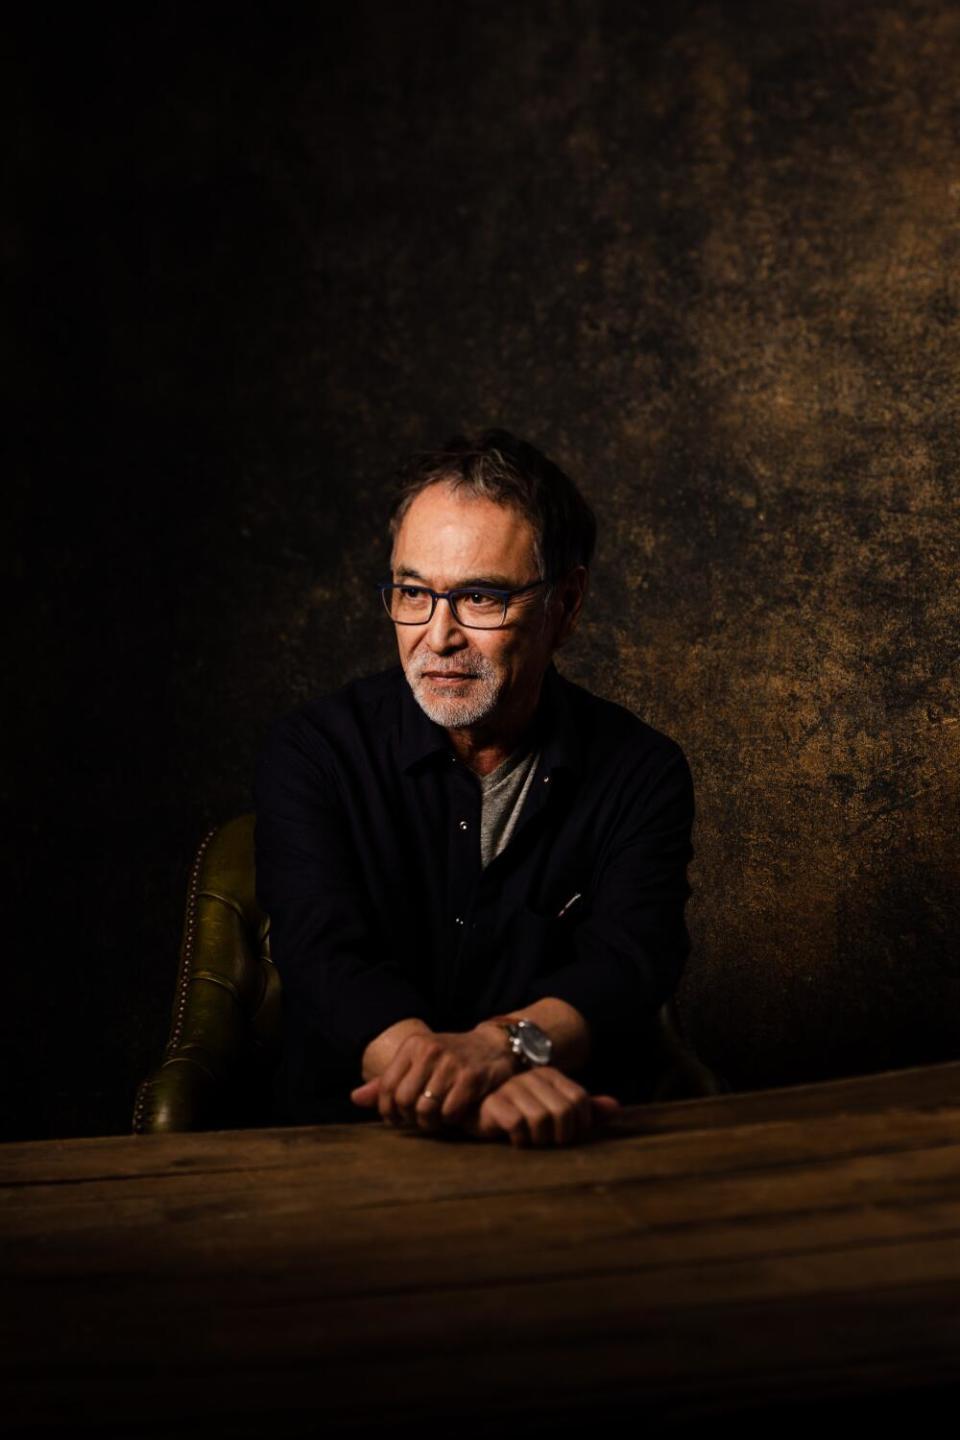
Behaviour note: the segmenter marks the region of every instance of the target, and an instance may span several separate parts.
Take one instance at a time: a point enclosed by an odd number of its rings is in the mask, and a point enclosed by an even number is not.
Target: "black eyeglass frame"
[[[375,588],[379,591],[387,616],[395,625],[428,625],[432,620],[438,600],[447,600],[456,623],[466,628],[477,629],[501,629],[506,622],[510,601],[516,597],[550,583],[547,579],[539,579],[523,586],[509,589],[479,585],[456,587],[446,592],[438,592],[427,586],[417,583],[378,582]],[[457,609],[457,598],[477,594],[493,597],[499,600],[503,607],[501,616],[497,624],[480,626],[462,620]],[[413,589],[431,596],[431,608],[426,618],[415,620],[399,620],[391,614],[389,600],[390,592],[404,589]]]

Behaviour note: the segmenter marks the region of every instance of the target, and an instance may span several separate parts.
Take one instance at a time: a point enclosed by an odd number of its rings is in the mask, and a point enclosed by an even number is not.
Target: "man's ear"
[[[575,631],[587,593],[589,577],[587,568],[581,564],[573,568],[564,579],[556,584],[554,598],[559,608],[557,639],[555,643],[556,648],[562,646]]]

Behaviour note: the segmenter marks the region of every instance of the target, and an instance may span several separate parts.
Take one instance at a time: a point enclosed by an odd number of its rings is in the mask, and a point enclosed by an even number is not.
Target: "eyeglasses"
[[[494,629],[504,625],[510,603],[515,597],[548,584],[542,579],[514,589],[505,589],[482,586],[465,587],[439,592],[423,585],[383,583],[377,585],[388,615],[396,625],[425,625],[432,619],[438,599],[447,599],[454,620],[465,628]]]

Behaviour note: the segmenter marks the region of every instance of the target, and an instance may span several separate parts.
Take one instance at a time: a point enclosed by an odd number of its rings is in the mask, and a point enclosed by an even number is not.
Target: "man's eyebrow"
[[[451,588],[458,589],[465,589],[473,587],[478,587],[509,590],[517,588],[515,580],[502,575],[488,575],[482,576],[471,576],[460,580]],[[400,566],[395,568],[394,573],[397,577],[403,577],[417,580],[424,584],[428,583],[421,574],[413,568],[408,566]]]
[[[516,588],[515,581],[502,575],[471,576],[459,582],[455,588],[469,588],[473,586],[501,589],[509,589]]]

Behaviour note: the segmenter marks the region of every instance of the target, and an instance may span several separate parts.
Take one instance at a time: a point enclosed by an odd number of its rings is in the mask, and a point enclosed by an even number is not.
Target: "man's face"
[[[553,604],[545,609],[544,590],[536,589],[511,601],[504,627],[488,630],[461,627],[453,618],[447,600],[438,601],[429,624],[396,626],[400,659],[407,679],[420,706],[433,721],[448,729],[481,726],[495,732],[525,724],[536,706],[543,674],[559,637],[559,622]],[[422,491],[411,504],[397,533],[392,562],[394,583],[411,581],[438,591],[478,584],[513,590],[538,580],[534,529],[517,509],[460,493],[439,482]]]

